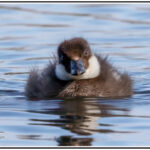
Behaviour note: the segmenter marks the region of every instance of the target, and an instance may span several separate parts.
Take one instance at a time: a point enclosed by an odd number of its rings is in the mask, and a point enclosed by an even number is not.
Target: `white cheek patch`
[[[77,76],[72,76],[73,79],[88,79],[97,77],[100,73],[100,66],[101,68],[100,64],[95,55],[92,55],[90,59],[89,60],[89,66],[85,72],[84,74]]]
[[[70,74],[66,71],[64,66],[61,64],[57,64],[55,70],[55,71],[57,78],[59,78],[61,80],[71,80],[75,79],[76,80],[85,79],[89,79],[97,77],[100,73],[100,66],[101,68],[100,64],[95,55],[92,55],[90,59],[89,60],[89,66],[85,72],[84,74],[76,76],[74,76]]]
[[[71,80],[72,79],[70,74],[66,72],[65,67],[61,64],[57,64],[55,69],[55,73],[58,79],[68,81],[66,80]]]

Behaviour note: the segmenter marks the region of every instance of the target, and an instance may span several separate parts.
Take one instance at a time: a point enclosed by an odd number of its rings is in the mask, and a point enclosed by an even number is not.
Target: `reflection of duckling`
[[[44,69],[42,73],[39,73],[35,68],[31,71],[27,82],[26,89],[26,94],[28,98],[49,98],[54,96],[59,97],[74,97],[78,96],[99,97],[117,97],[128,96],[132,95],[132,82],[129,76],[125,73],[122,74],[120,73],[108,63],[106,59],[92,53],[88,44],[87,41],[82,38],[72,38],[74,39],[64,41],[59,45],[58,50],[58,61],[51,63]]]
[[[91,146],[92,138],[74,138],[70,136],[59,136],[61,137],[57,138],[57,142],[60,144],[57,146]]]
[[[72,132],[76,133],[80,135],[89,135],[93,133],[98,132],[99,123],[98,122],[100,119],[102,114],[101,114],[101,108],[99,104],[96,104],[94,99],[91,100],[93,100],[92,102],[84,101],[84,99],[73,100],[69,101],[69,100],[64,103],[64,109],[65,115],[60,117],[63,119],[65,119],[69,121],[67,122],[71,122],[72,119],[72,123],[70,124],[65,124],[64,126]],[[104,112],[102,112],[102,113],[106,113]]]

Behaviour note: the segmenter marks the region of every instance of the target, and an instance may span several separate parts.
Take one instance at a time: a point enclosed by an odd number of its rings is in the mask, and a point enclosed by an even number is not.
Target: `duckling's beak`
[[[70,63],[71,67],[70,66],[71,69],[71,74],[74,75],[80,75],[84,73],[85,73],[85,69],[82,61],[80,59],[75,61],[73,60],[72,59]]]

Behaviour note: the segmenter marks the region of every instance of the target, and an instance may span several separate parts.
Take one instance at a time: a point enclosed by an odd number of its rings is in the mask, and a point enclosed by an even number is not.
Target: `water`
[[[132,4],[128,5],[122,4],[72,4],[48,4],[0,4],[0,146],[72,146],[145,146],[149,146],[150,132],[150,80],[149,76],[150,72],[150,4]],[[121,71],[127,70],[134,81],[134,89],[135,93],[131,98],[117,99],[97,99],[91,98],[70,100],[58,99],[33,101],[29,101],[24,95],[24,88],[30,67],[37,66],[41,69],[46,65],[56,51],[58,45],[62,40],[70,38],[80,36],[86,38],[89,42],[93,51],[105,55],[109,55],[109,60]]]

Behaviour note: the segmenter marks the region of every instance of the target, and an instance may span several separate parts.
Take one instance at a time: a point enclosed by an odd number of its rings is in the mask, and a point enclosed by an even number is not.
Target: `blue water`
[[[150,146],[150,79],[150,4],[71,4],[56,4],[52,3],[44,4],[25,4],[0,4],[0,146]],[[69,100],[61,99],[30,101],[24,96],[24,89],[30,68],[37,66],[41,69],[46,65],[56,52],[58,45],[62,40],[78,36],[83,37],[88,40],[93,51],[103,55],[109,55],[109,61],[121,71],[127,71],[134,82],[134,94],[131,98],[117,99],[96,99],[92,98]]]

